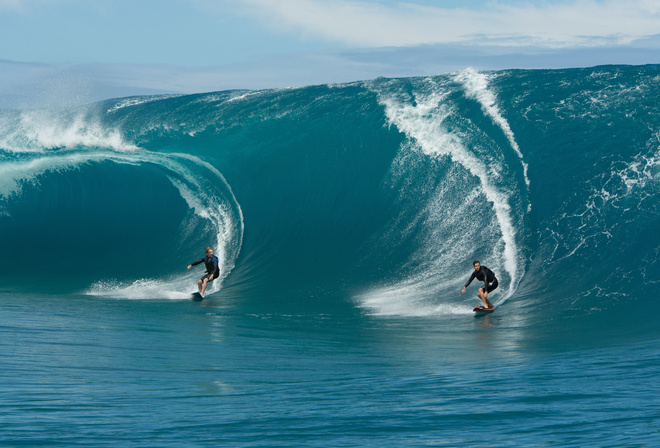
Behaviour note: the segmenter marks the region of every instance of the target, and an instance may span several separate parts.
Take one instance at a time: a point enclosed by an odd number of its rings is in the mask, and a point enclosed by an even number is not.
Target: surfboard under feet
[[[492,313],[494,310],[494,308],[485,308],[482,306],[478,306],[473,309],[473,311],[476,313],[483,314],[488,313]]]

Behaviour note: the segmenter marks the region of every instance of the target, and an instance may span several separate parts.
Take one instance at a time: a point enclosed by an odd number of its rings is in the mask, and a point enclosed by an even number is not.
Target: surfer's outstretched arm
[[[192,267],[197,265],[205,261],[204,260],[203,258],[199,260],[194,262],[189,265],[188,265],[187,269],[191,269]]]
[[[474,279],[476,276],[476,271],[474,271],[464,286],[462,290],[462,294],[466,293],[466,289]]]

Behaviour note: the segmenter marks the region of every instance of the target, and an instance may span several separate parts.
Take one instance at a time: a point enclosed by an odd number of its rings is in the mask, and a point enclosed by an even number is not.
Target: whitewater
[[[0,357],[3,362],[0,391],[0,443],[4,446],[429,446],[657,446],[660,442],[659,329],[654,317],[660,306],[652,293],[660,283],[660,65],[551,70],[464,71],[439,76],[373,80],[302,88],[120,98],[66,109],[0,110]],[[475,318],[477,282],[460,294],[476,259],[496,273],[500,287],[489,296],[497,307],[495,313]],[[219,257],[221,273],[203,303],[189,300],[203,271],[185,269],[211,246]]]

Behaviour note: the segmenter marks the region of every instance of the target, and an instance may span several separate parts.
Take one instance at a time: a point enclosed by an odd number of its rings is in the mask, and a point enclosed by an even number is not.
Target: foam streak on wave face
[[[529,191],[530,183],[528,175],[528,165],[525,161],[522,153],[508,122],[501,113],[497,103],[495,94],[488,88],[490,78],[486,74],[478,72],[472,69],[467,69],[457,74],[455,78],[458,82],[462,83],[468,96],[477,100],[480,104],[484,112],[500,127],[507,138],[509,143],[520,159],[523,169],[525,182]]]
[[[406,100],[391,94],[391,86],[388,87],[388,93],[379,92],[379,100],[385,107],[385,112],[390,123],[407,135],[416,146],[429,156],[435,158],[448,157],[452,162],[461,166],[479,181],[480,191],[493,208],[496,222],[502,236],[501,244],[503,255],[502,263],[510,278],[508,290],[500,303],[513,294],[522,276],[523,270],[518,251],[516,239],[517,231],[513,222],[509,194],[496,186],[492,180],[492,176],[500,172],[499,161],[492,159],[487,165],[483,159],[470,151],[463,142],[460,136],[447,130],[444,123],[454,112],[448,98],[451,91],[449,86],[439,86],[429,79],[424,81],[423,93],[421,88],[414,91],[414,101]]]

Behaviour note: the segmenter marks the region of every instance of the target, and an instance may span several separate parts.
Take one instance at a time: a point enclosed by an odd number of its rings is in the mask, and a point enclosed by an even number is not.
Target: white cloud
[[[0,0],[0,12],[7,10],[12,11],[20,11],[22,8],[23,2],[20,0]]]
[[[63,4],[69,4],[80,3],[82,0],[0,0],[0,13],[10,12],[22,14],[25,14],[42,11],[46,7],[57,7]]]
[[[594,46],[614,44],[624,44],[660,33],[660,0],[574,0],[558,2],[545,2],[541,4],[492,2],[480,9],[456,8],[452,9],[421,5],[409,2],[391,6],[376,2],[341,0],[334,1],[312,0],[242,0],[247,13],[282,31],[297,31],[305,38],[321,38],[356,46],[380,47],[389,46],[406,46],[436,43],[457,43],[515,45],[536,45],[548,47]]]

